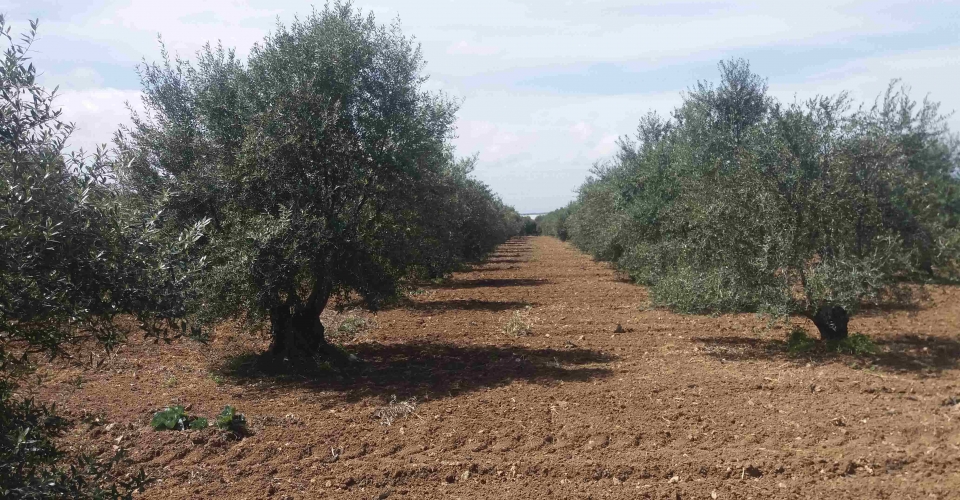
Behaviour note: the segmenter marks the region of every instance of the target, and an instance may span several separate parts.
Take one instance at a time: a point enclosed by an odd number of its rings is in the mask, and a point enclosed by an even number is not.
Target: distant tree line
[[[395,25],[382,26],[345,3],[335,2],[286,27],[280,26],[241,61],[232,50],[207,45],[192,63],[164,54],[161,63],[141,66],[144,111],[116,134],[113,146],[88,154],[64,154],[72,129],[55,106],[56,93],[40,87],[29,53],[38,25],[17,38],[0,16],[6,48],[0,68],[0,380],[0,498],[126,498],[144,485],[145,477],[115,478],[113,462],[65,456],[53,441],[68,425],[50,409],[17,392],[36,354],[59,355],[90,340],[111,349],[129,334],[115,318],[131,316],[148,335],[203,337],[207,327],[226,318],[241,318],[253,327],[269,326],[277,359],[337,358],[339,351],[327,346],[319,313],[335,298],[358,298],[374,309],[421,281],[440,278],[468,262],[480,259],[498,244],[525,231],[530,223],[470,175],[476,158],[458,159],[451,144],[457,107],[448,97],[425,90],[424,62],[418,48]]]
[[[649,286],[652,299],[660,305],[685,313],[755,311],[781,317],[798,313],[811,319],[825,340],[846,338],[848,317],[866,305],[909,302],[917,297],[918,283],[958,279],[960,268],[960,149],[936,103],[914,101],[897,81],[872,104],[854,106],[847,94],[784,104],[767,95],[766,81],[753,73],[745,60],[721,62],[719,85],[701,82],[684,94],[682,103],[667,119],[652,112],[641,119],[635,137],[621,139],[617,155],[595,165],[574,203],[536,219],[543,233],[565,239],[597,259],[612,262],[639,283]]]

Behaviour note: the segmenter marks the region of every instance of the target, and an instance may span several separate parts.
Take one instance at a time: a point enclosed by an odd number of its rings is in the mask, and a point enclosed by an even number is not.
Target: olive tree
[[[173,230],[205,217],[212,221],[203,244],[211,267],[200,285],[210,320],[239,315],[255,324],[269,322],[273,338],[272,353],[285,356],[311,356],[326,347],[320,315],[332,297],[355,293],[373,308],[395,296],[410,280],[440,276],[455,264],[483,252],[508,235],[491,229],[493,214],[503,210],[485,187],[467,178],[468,168],[455,160],[451,144],[456,104],[424,89],[423,61],[418,48],[395,25],[385,26],[338,1],[286,26],[281,26],[252,49],[245,63],[230,50],[206,46],[192,63],[165,55],[162,63],[141,67],[145,111],[118,140],[127,155],[120,182],[131,196],[155,203],[162,195]]]
[[[33,356],[41,353],[53,356],[65,354],[67,347],[92,339],[109,348],[122,341],[127,332],[115,319],[119,315],[132,315],[150,332],[163,335],[172,328],[182,331],[188,328],[190,283],[203,265],[190,254],[201,233],[203,220],[170,238],[159,237],[155,213],[130,209],[124,205],[111,174],[114,156],[103,148],[88,157],[81,152],[67,156],[63,150],[73,128],[54,106],[55,95],[36,83],[37,70],[29,60],[29,50],[36,34],[37,22],[19,39],[14,39],[0,15],[0,32],[7,46],[0,64],[0,496],[7,498],[123,498],[143,485],[143,473],[130,481],[110,482],[110,463],[82,457],[70,465],[61,462],[68,457],[53,442],[69,425],[51,409],[15,391],[24,376],[31,372]]]
[[[721,84],[700,83],[690,90],[668,121],[651,114],[642,120],[636,138],[621,140],[621,151],[583,187],[569,224],[572,240],[597,258],[612,260],[638,280],[650,285],[653,298],[661,304],[686,312],[757,311],[782,316],[799,313],[810,318],[826,340],[846,338],[849,315],[865,304],[909,302],[918,282],[955,276],[960,255],[958,146],[933,102],[916,103],[895,84],[871,106],[852,107],[847,95],[783,104],[766,95],[766,82],[751,72],[747,62],[740,60],[721,63]]]

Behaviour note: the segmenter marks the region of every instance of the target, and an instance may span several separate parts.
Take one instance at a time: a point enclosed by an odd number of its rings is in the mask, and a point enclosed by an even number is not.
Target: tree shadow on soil
[[[871,339],[877,347],[877,352],[873,354],[853,355],[839,353],[827,350],[825,345],[818,341],[811,350],[796,354],[790,352],[785,341],[730,336],[722,337],[698,337],[691,339],[704,345],[700,350],[711,356],[728,361],[767,360],[792,360],[799,363],[811,360],[819,362],[861,360],[865,363],[895,371],[936,372],[960,367],[960,340],[914,333],[904,333],[896,335]]]
[[[488,287],[492,288],[522,286],[538,286],[552,283],[546,279],[532,279],[518,278],[516,279],[477,279],[471,280],[453,281],[435,286],[435,288],[442,289],[464,289],[483,288]]]
[[[501,311],[522,309],[533,304],[527,302],[515,301],[493,301],[469,299],[456,299],[452,300],[445,300],[421,302],[409,302],[402,304],[402,307],[418,311],[436,313],[448,311],[478,311],[501,312]]]
[[[489,259],[484,261],[479,265],[498,264],[512,264],[529,262],[528,260],[516,259]]]
[[[360,360],[338,371],[325,364],[303,362],[295,365],[275,358],[268,353],[250,353],[229,358],[217,371],[240,381],[267,380],[275,382],[274,387],[305,387],[321,391],[334,391],[347,393],[348,400],[354,401],[369,396],[408,398],[429,395],[430,399],[450,397],[461,393],[507,385],[517,380],[547,385],[560,382],[581,382],[610,377],[612,372],[609,368],[583,365],[607,364],[615,360],[615,356],[587,349],[534,349],[516,346],[462,345],[443,343],[422,342],[414,343],[380,344],[375,343],[351,345],[348,349]]]
[[[917,302],[894,303],[896,302],[877,304],[867,304],[862,306],[857,312],[857,316],[864,317],[875,317],[897,312],[907,312],[911,314],[915,314],[928,308],[932,305],[929,301],[916,301]]]

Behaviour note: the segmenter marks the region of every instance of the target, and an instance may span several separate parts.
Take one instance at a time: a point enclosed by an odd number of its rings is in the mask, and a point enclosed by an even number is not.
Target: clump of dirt
[[[37,395],[66,409],[79,422],[64,444],[107,455],[120,446],[130,450],[130,471],[141,467],[157,480],[143,497],[168,500],[203,498],[722,498],[956,498],[960,483],[960,288],[932,287],[930,302],[920,309],[875,311],[852,319],[849,330],[871,337],[877,352],[859,357],[816,349],[792,353],[786,340],[795,327],[812,328],[799,319],[790,325],[773,325],[753,315],[683,316],[648,307],[646,291],[617,277],[614,271],[551,237],[513,239],[472,270],[414,295],[404,307],[376,313],[353,311],[323,319],[338,342],[361,361],[350,373],[321,366],[312,371],[266,369],[257,362],[269,341],[222,324],[207,346],[184,340],[167,345],[133,340],[102,363],[85,368],[62,363],[45,366]],[[188,406],[191,415],[215,415],[228,404],[246,415],[248,434],[233,440],[214,429],[158,432],[148,426],[154,410],[175,404]],[[504,330],[504,319],[516,310],[537,318],[535,335],[515,335]]]

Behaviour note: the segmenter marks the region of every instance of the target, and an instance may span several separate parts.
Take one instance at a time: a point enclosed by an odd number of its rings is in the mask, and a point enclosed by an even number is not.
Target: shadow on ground
[[[487,311],[496,312],[521,309],[534,305],[528,302],[514,301],[493,301],[469,299],[454,299],[452,300],[447,300],[416,302],[404,302],[401,306],[408,309],[424,312],[435,313],[449,311]]]
[[[229,358],[216,371],[239,381],[270,380],[274,389],[286,387],[311,388],[320,391],[335,391],[347,393],[348,400],[356,400],[370,396],[407,398],[413,396],[420,398],[427,395],[432,399],[450,397],[461,393],[507,385],[518,380],[541,384],[564,382],[581,382],[609,377],[613,372],[604,366],[583,366],[609,363],[615,360],[614,356],[587,349],[534,349],[516,346],[460,345],[445,343],[412,343],[382,344],[371,343],[350,346],[348,350],[360,360],[340,370],[322,364],[302,362],[296,365],[277,359],[266,353],[250,353]]]
[[[480,279],[453,281],[438,285],[434,288],[445,289],[468,289],[489,287],[493,288],[521,286],[538,286],[552,283],[547,279],[532,279],[518,278],[516,279]]]
[[[855,355],[842,354],[830,351],[820,342],[811,350],[798,354],[790,353],[785,341],[730,336],[722,337],[699,337],[691,340],[703,344],[701,352],[726,361],[769,360],[792,360],[798,362],[813,360],[821,362],[833,360],[846,362],[858,361],[895,371],[936,372],[944,370],[960,368],[960,339],[925,335],[914,333],[904,333],[872,339],[878,348],[875,354]]]
[[[867,304],[861,307],[857,312],[857,316],[864,317],[875,317],[897,312],[905,312],[913,314],[917,313],[926,309],[933,305],[929,300],[923,300],[922,301],[899,303]]]

